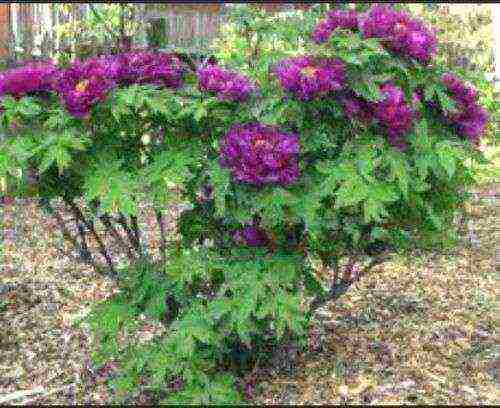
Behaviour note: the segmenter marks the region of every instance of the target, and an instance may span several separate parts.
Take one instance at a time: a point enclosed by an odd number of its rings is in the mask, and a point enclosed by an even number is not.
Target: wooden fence
[[[71,26],[78,30],[78,25],[91,11],[91,7],[97,10],[102,10],[110,5],[97,3],[92,5],[88,4],[57,3],[47,4],[34,3],[28,4],[12,3],[0,4],[0,57],[9,57],[14,59],[20,55],[24,58],[28,57],[52,57],[58,51],[72,49],[78,44],[79,37],[69,38],[61,32],[61,28]],[[169,47],[180,47],[200,51],[207,48],[209,43],[217,34],[220,26],[224,19],[224,14],[229,4],[157,4],[145,3],[132,5],[133,14],[127,18],[136,22],[138,29],[132,34],[134,45],[147,45],[147,31],[157,22],[162,20],[163,34],[167,41]]]

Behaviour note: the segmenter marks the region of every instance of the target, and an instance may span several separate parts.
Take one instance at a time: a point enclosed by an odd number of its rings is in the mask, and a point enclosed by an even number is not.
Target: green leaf
[[[217,162],[212,162],[209,168],[209,176],[211,184],[214,190],[214,198],[215,202],[216,214],[221,215],[223,214],[226,207],[226,194],[229,190],[231,182],[230,170],[221,168]]]
[[[428,125],[427,120],[423,119],[416,124],[415,129],[415,140],[414,144],[417,149],[423,150],[430,149],[431,147],[430,141],[428,133]]]
[[[357,152],[357,157],[356,162],[357,168],[360,174],[368,181],[373,182],[374,180],[373,173],[379,162],[375,160],[375,156],[376,152],[372,146],[365,146]]]
[[[316,167],[319,172],[326,175],[319,189],[318,193],[320,197],[324,197],[332,194],[335,190],[342,180],[349,180],[358,177],[356,169],[353,163],[347,162],[342,163],[338,165],[331,162],[320,162]]]
[[[358,243],[361,236],[361,232],[358,226],[354,224],[347,224],[344,228],[346,232],[350,235],[355,245]]]
[[[41,172],[45,172],[55,163],[57,166],[60,173],[66,168],[67,168],[72,161],[72,150],[78,150],[80,151],[85,150],[90,141],[86,136],[77,136],[72,128],[66,129],[60,133],[50,132],[44,135],[43,143],[37,150],[40,154],[41,158],[40,169]]]
[[[429,101],[433,99],[435,94],[436,94],[438,87],[432,82],[430,82],[426,84],[424,90],[424,97],[426,101]]]
[[[196,110],[194,114],[194,119],[199,122],[202,119],[206,117],[208,113],[207,109],[202,105],[200,105]]]
[[[448,177],[451,179],[455,173],[456,169],[456,165],[455,152],[453,148],[449,145],[444,143],[437,146],[437,150],[436,150],[438,158],[439,158],[439,162],[444,169],[447,173]]]
[[[376,240],[380,240],[386,238],[388,233],[387,230],[381,227],[374,227],[371,232],[371,235],[372,239]]]
[[[24,97],[19,100],[15,106],[16,112],[24,116],[35,116],[39,114],[42,110],[41,106],[32,98],[28,97]]]
[[[384,98],[378,87],[374,82],[362,81],[358,81],[351,85],[356,94],[368,100],[368,101],[375,102],[379,101]]]
[[[336,198],[336,202],[335,204],[337,208],[354,205],[366,199],[368,192],[368,188],[365,182],[358,176],[354,177],[355,178],[345,180],[340,186],[335,194]]]
[[[387,216],[388,214],[382,202],[370,198],[363,202],[364,217],[365,223],[370,223],[371,221],[380,222],[381,220],[380,216]]]
[[[386,156],[387,160],[390,170],[390,180],[397,180],[399,186],[401,191],[406,198],[408,194],[409,176],[407,167],[408,167],[405,157],[401,153],[392,151],[393,152],[387,152]]]
[[[84,185],[85,196],[88,202],[97,198],[101,203],[104,211],[112,213],[120,211],[127,215],[135,215],[137,212],[137,199],[142,194],[138,184],[137,175],[127,171],[122,168],[122,161],[114,158],[104,155],[97,158],[93,165],[93,169],[86,175]]]
[[[438,88],[437,87],[436,92],[437,96],[440,103],[443,108],[447,111],[452,111],[456,109],[456,102],[451,99],[444,91]]]
[[[436,162],[434,154],[430,155],[431,154],[426,154],[418,156],[415,159],[415,165],[419,176],[421,180],[425,180],[427,176],[429,167],[430,169],[435,168],[435,166]]]

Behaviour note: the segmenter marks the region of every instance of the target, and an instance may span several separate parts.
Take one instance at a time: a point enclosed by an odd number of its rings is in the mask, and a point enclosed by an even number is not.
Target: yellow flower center
[[[405,30],[407,27],[408,26],[404,23],[397,23],[395,26],[395,31],[398,32]]]
[[[268,148],[270,147],[269,142],[263,139],[259,139],[255,141],[253,145],[254,145],[254,148],[258,148],[262,147],[264,148]]]
[[[302,69],[301,70],[301,74],[302,74],[308,77],[313,77],[317,70],[317,68],[310,66],[309,66]]]
[[[88,80],[84,80],[80,82],[75,86],[75,90],[78,92],[84,92],[87,88],[89,84],[89,82]]]

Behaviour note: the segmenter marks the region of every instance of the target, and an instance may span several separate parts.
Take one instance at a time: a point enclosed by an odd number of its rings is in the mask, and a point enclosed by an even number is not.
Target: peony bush
[[[0,153],[0,173],[11,195],[22,197],[35,194],[49,213],[51,198],[62,198],[99,243],[99,254],[94,254],[92,263],[97,269],[99,257],[124,285],[125,294],[114,299],[124,307],[106,307],[94,316],[94,329],[99,332],[114,325],[101,324],[103,320],[128,322],[146,310],[169,329],[147,348],[107,349],[104,356],[122,360],[124,369],[113,385],[117,397],[127,400],[146,380],[153,391],[168,402],[236,402],[243,397],[242,373],[269,342],[292,338],[306,345],[307,329],[313,312],[328,300],[336,300],[361,276],[392,253],[414,248],[450,247],[456,240],[455,220],[468,197],[467,190],[474,182],[474,164],[485,160],[478,146],[489,125],[487,111],[479,105],[475,89],[435,62],[436,38],[432,30],[399,6],[374,5],[363,12],[341,9],[324,12],[325,4],[279,16],[253,7],[235,6],[224,38],[216,46],[216,58],[191,69],[178,55],[136,49],[123,54],[95,56],[60,68],[49,62],[34,62],[0,73],[2,147]],[[162,237],[161,266],[152,267],[154,256],[142,240],[137,218],[139,203],[146,201],[154,207]],[[132,274],[117,270],[93,225],[101,222],[134,265],[151,265]],[[161,226],[167,202],[184,203],[177,227],[179,235],[168,241]],[[77,239],[62,231],[77,247],[86,241],[83,232]],[[82,209],[76,203],[83,199],[88,208]],[[128,313],[117,321],[116,313]]]

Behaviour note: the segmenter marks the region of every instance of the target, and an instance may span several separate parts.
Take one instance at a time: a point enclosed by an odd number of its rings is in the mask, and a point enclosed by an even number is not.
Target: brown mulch
[[[398,258],[386,263],[361,281],[339,301],[326,307],[318,324],[320,343],[315,352],[297,355],[293,370],[277,369],[260,378],[254,403],[332,404],[345,402],[368,404],[396,403],[401,404],[499,404],[498,385],[499,356],[496,352],[498,340],[495,330],[495,270],[500,262],[498,227],[497,200],[477,197],[472,210],[472,215],[463,244],[454,253],[415,257],[411,265]],[[21,404],[43,404],[108,403],[112,401],[105,381],[117,368],[112,362],[102,367],[93,367],[90,358],[90,335],[85,325],[75,326],[74,321],[88,313],[93,305],[113,294],[118,288],[111,279],[97,274],[90,268],[60,254],[55,247],[64,245],[53,220],[41,214],[33,203],[18,203],[0,208],[4,232],[2,272],[0,286],[0,403]],[[151,227],[148,236],[153,248],[158,248],[158,235]],[[152,324],[145,319],[142,332],[146,339],[151,337]],[[168,226],[173,230],[175,213]],[[148,214],[152,226],[155,216]]]

